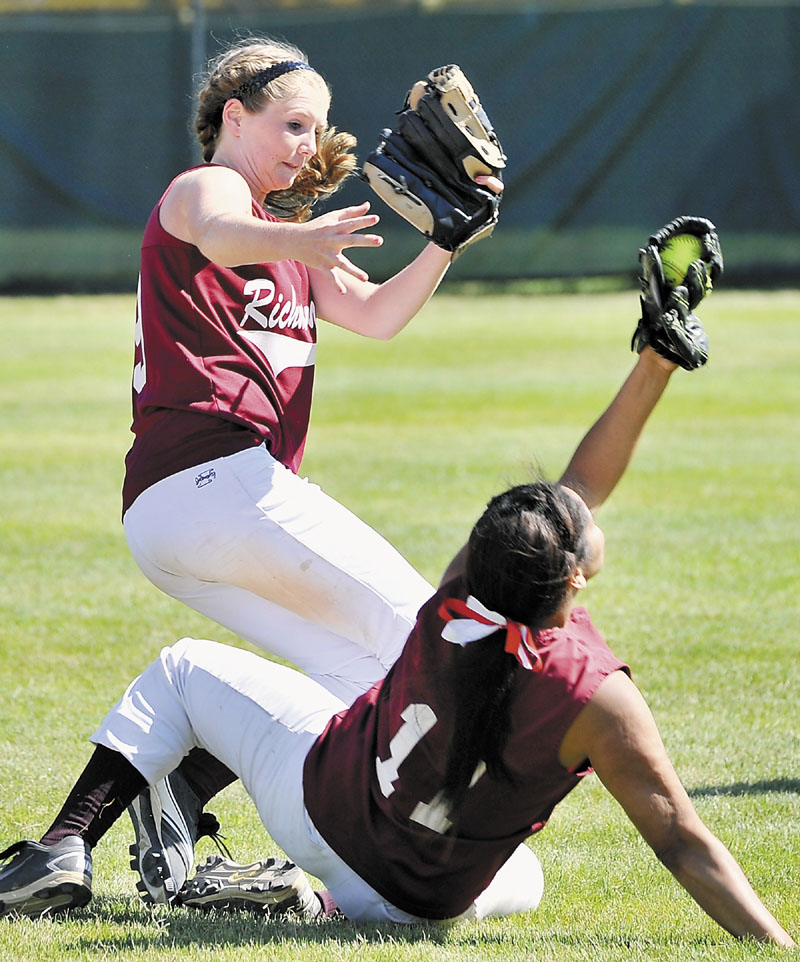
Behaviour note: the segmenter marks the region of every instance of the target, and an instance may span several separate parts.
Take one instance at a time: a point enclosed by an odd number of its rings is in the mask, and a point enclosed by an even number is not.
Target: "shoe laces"
[[[203,837],[210,837],[215,844],[222,855],[231,860],[232,856],[225,842],[225,838],[220,831],[221,826],[216,816],[209,812],[201,812],[197,822],[196,841]]]

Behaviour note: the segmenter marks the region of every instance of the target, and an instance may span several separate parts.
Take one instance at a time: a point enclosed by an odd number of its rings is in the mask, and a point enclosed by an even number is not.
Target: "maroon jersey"
[[[558,749],[569,726],[609,673],[627,667],[613,655],[583,608],[574,608],[566,627],[539,632],[533,639],[542,663],[539,672],[517,669],[510,712],[510,733],[502,758],[514,781],[496,780],[480,765],[453,828],[441,795],[448,735],[453,719],[452,691],[436,682],[450,666],[458,647],[442,638],[444,621],[438,610],[444,597],[467,597],[461,578],[448,582],[422,609],[403,652],[385,679],[332,719],[307,756],[304,772],[305,802],[315,826],[338,855],[382,896],[402,910],[427,918],[450,918],[465,912],[524,838],[543,828],[555,805],[591,770],[588,760],[570,772],[558,762]]]
[[[196,247],[177,239],[160,226],[161,197],[147,224],[142,244],[133,379],[133,445],[127,457],[122,510],[126,509],[143,489],[180,470],[264,442],[274,457],[295,472],[299,468],[306,439],[311,405],[316,344],[316,321],[306,265],[291,260],[226,269],[207,260]],[[275,221],[254,200],[251,211],[256,219]]]

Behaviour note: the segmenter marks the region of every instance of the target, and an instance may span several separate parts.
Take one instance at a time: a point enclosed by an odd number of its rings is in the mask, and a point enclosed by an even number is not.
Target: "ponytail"
[[[327,127],[318,138],[317,151],[300,172],[291,188],[267,194],[266,205],[273,214],[284,219],[302,222],[310,218],[313,205],[335,192],[356,168],[356,158],[352,151],[356,144],[356,138],[349,133],[337,131],[336,127]]]
[[[500,639],[505,633],[496,632],[486,638],[458,649],[454,658],[452,675],[448,682],[456,698],[453,730],[446,758],[443,791],[450,813],[457,813],[479,765],[482,761],[491,777],[512,782],[512,776],[501,759],[508,735],[511,694],[518,664],[505,650]]]
[[[541,481],[516,487],[492,499],[470,534],[465,577],[467,590],[486,607],[530,628],[535,635],[557,611],[567,598],[569,577],[577,566],[585,562],[588,550],[585,536],[587,511],[575,497],[558,484]],[[506,633],[498,631],[455,652],[451,677],[445,681],[455,700],[454,725],[446,757],[443,790],[454,819],[481,761],[493,778],[513,780],[502,758],[510,730],[510,712],[519,664],[502,642]]]

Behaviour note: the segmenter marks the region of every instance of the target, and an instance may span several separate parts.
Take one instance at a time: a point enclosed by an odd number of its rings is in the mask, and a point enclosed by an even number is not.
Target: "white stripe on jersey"
[[[316,343],[300,341],[281,333],[255,330],[239,330],[240,334],[254,344],[269,362],[276,377],[286,368],[295,367],[310,367],[314,365],[316,354]]]

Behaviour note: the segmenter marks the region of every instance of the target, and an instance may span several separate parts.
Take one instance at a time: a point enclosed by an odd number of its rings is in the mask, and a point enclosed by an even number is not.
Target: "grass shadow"
[[[143,906],[137,899],[96,896],[86,908],[69,915],[71,922],[90,923],[75,929],[72,945],[85,951],[108,950],[117,940],[127,948],[152,950],[216,946],[240,947],[258,942],[298,946],[329,943],[375,945],[425,942],[440,946],[446,942],[452,929],[432,922],[415,925],[403,925],[388,923],[354,923],[341,919],[328,919],[312,922],[284,919],[270,920],[245,912],[219,913]]]
[[[386,923],[355,923],[340,919],[330,919],[314,922],[263,919],[248,913],[205,913],[185,909],[145,908],[138,900],[97,896],[88,907],[71,914],[71,921],[83,924],[73,929],[70,940],[71,949],[85,952],[108,951],[113,948],[154,951],[199,950],[250,947],[258,943],[285,948],[288,955],[326,944],[344,946],[398,946],[419,944],[465,950],[493,948],[517,955],[524,944],[526,952],[535,952],[553,944],[571,948],[596,949],[605,953],[610,951],[646,953],[651,949],[688,944],[685,935],[679,939],[669,934],[642,937],[601,931],[576,933],[565,929],[538,929],[522,934],[505,919],[445,926],[433,922],[410,925]],[[688,940],[696,947],[711,947],[717,942],[706,935]]]
[[[738,782],[727,785],[698,787],[688,790],[689,797],[711,797],[719,795],[738,796],[743,796],[773,793],[800,794],[800,779],[784,778],[761,780],[754,782]]]

